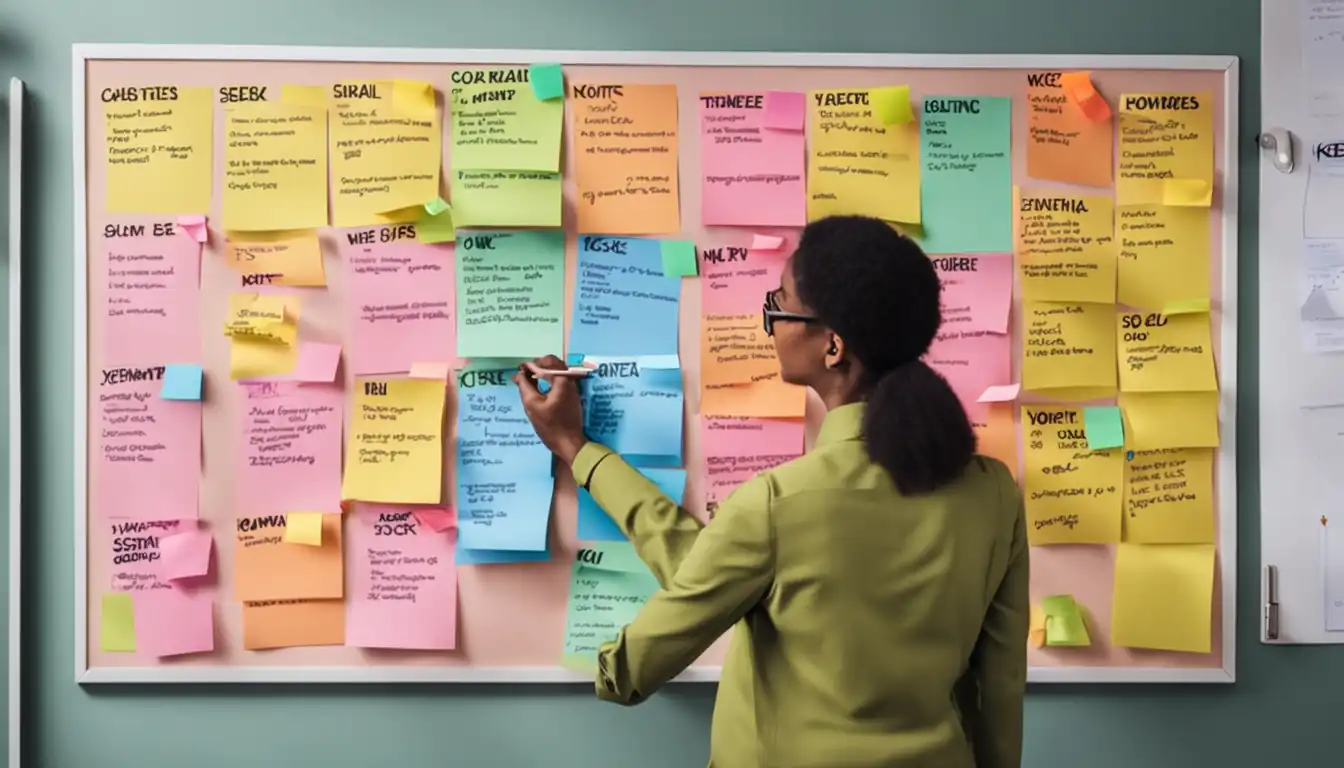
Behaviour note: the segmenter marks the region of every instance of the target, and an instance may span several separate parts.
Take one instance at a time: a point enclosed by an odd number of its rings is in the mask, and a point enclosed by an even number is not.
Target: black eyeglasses
[[[763,308],[763,328],[767,336],[773,336],[774,322],[779,321],[791,321],[807,323],[813,323],[818,322],[818,318],[779,310],[777,295],[779,288],[766,292]]]

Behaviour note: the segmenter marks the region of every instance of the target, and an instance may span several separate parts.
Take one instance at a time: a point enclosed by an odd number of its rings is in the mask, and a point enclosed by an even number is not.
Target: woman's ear
[[[840,367],[845,361],[845,345],[843,339],[836,334],[832,333],[830,335],[829,345],[826,350],[825,362],[826,368],[833,369]]]

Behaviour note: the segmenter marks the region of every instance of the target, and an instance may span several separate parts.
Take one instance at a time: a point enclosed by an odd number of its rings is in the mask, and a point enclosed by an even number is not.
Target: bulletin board
[[[1212,100],[1213,174],[1209,224],[1209,307],[1218,386],[1219,440],[1214,462],[1216,553],[1210,652],[1182,653],[1112,647],[1109,630],[1115,545],[1033,546],[1031,598],[1070,593],[1083,608],[1093,641],[1089,648],[1032,648],[1029,679],[1034,682],[1229,682],[1233,681],[1236,553],[1235,446],[1236,347],[1237,61],[1231,57],[694,53],[442,50],[89,44],[73,47],[74,148],[76,447],[76,681],[81,682],[582,682],[592,676],[562,668],[559,657],[572,564],[577,550],[575,489],[567,471],[557,471],[546,562],[457,567],[457,649],[439,652],[370,650],[340,645],[243,651],[240,607],[234,598],[234,505],[239,409],[229,374],[229,350],[218,329],[238,277],[221,262],[225,236],[218,224],[223,177],[224,105],[214,105],[213,196],[200,257],[200,326],[203,374],[199,524],[215,533],[211,576],[197,587],[213,599],[214,651],[160,659],[100,649],[100,596],[109,590],[109,500],[97,496],[98,426],[93,419],[101,375],[102,295],[106,227],[126,219],[108,214],[104,206],[107,179],[101,94],[107,89],[161,85],[210,87],[222,102],[225,87],[328,86],[335,82],[400,78],[433,83],[441,111],[453,71],[558,62],[568,83],[589,82],[672,85],[676,87],[680,227],[654,236],[692,241],[697,248],[747,248],[755,236],[783,238],[782,259],[797,241],[796,226],[705,226],[702,218],[700,93],[790,91],[908,85],[911,104],[930,94],[1010,98],[1012,184],[1069,191],[1068,187],[1029,178],[1025,147],[1028,124],[1027,82],[1029,73],[1088,70],[1097,90],[1113,102],[1120,93],[1204,93]],[[701,281],[690,277],[681,284],[679,350],[685,396],[685,508],[706,518],[700,422]],[[345,287],[337,229],[319,230],[327,287],[305,290],[300,334],[328,344],[344,344]],[[575,298],[579,200],[573,174],[573,104],[566,99],[562,157],[566,339]],[[444,505],[453,502],[456,391],[449,384],[444,417]],[[1019,381],[1022,359],[1020,286],[1015,278],[1011,314],[1013,381]],[[716,681],[725,643],[720,640],[680,681]],[[448,200],[452,122],[442,119],[441,195]],[[805,404],[808,446],[825,414],[812,396]],[[343,364],[338,383],[348,404],[355,383]],[[1020,408],[1014,406],[1012,439],[1021,455]],[[1023,390],[1018,405],[1056,402]],[[141,216],[145,226],[176,221],[176,216]],[[1113,196],[1114,187],[1086,194]]]

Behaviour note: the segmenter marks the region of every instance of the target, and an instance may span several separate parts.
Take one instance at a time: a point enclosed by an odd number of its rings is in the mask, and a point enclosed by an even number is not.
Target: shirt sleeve
[[[688,555],[667,586],[653,595],[631,624],[622,630],[615,641],[603,645],[599,652],[596,689],[598,698],[627,705],[639,704],[697,659],[715,640],[737,622],[764,597],[774,580],[775,548],[770,506],[770,485],[767,477],[759,476],[740,487],[720,505],[715,518],[695,540]]]
[[[631,542],[642,561],[647,565],[662,586],[667,586],[704,527],[700,520],[675,503],[652,482],[610,449],[597,443],[588,442],[577,454],[572,464],[572,470],[577,484],[588,492]]]
[[[1024,503],[1016,485],[1009,477],[1006,481],[1016,511],[1006,573],[990,604],[971,661],[971,668],[978,690],[978,711],[969,720],[973,730],[971,736],[978,768],[1020,768],[1023,736],[1023,713],[1027,668],[1027,642],[1030,622],[1029,565]]]

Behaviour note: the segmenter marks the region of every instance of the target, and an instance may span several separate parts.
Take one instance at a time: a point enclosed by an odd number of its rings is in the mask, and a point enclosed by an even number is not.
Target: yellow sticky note
[[[1126,457],[1125,484],[1125,507],[1123,539],[1128,542],[1150,544],[1190,544],[1214,542],[1215,526],[1213,503],[1213,450],[1207,448],[1134,452]]]
[[[212,190],[213,100],[211,87],[186,87],[168,84],[147,84],[142,86],[105,89],[103,107],[106,161],[106,210],[111,213],[180,214],[206,214],[210,212]]]
[[[105,652],[136,652],[136,645],[133,601],[132,594],[125,592],[114,592],[102,594],[100,621],[100,649]]]
[[[330,90],[329,150],[333,225],[341,228],[413,221],[423,214],[423,203],[438,196],[442,140],[439,112],[432,99],[432,86],[428,83],[391,80],[364,80],[336,83]]]
[[[1115,307],[1107,304],[1027,302],[1023,306],[1023,360],[1021,377],[1024,389],[1035,390],[1084,387],[1113,389],[1116,383]]]
[[[893,86],[876,88],[872,90],[871,95],[875,111],[884,125],[889,125],[910,123],[915,119],[911,103],[909,86]]]
[[[235,380],[243,380],[267,376],[288,374],[293,372],[298,360],[298,352],[300,348],[298,344],[280,344],[243,336],[235,336],[230,341],[230,379]]]
[[[274,344],[293,345],[297,337],[297,309],[299,301],[297,297],[274,294],[235,293],[229,296],[228,314],[224,328],[225,335],[236,338],[244,337]]]
[[[356,380],[342,491],[342,499],[395,503],[440,503],[442,494],[442,432],[446,388],[444,381],[431,379],[388,380],[363,378]]]
[[[1046,617],[1045,628],[1045,643],[1049,646],[1076,647],[1086,647],[1091,645],[1090,638],[1081,608],[1070,595],[1055,595],[1043,598],[1041,608]]]
[[[289,543],[320,547],[322,543],[322,534],[324,515],[319,512],[289,512],[286,516],[286,526],[283,541]]]
[[[1036,605],[1030,606],[1029,621],[1029,626],[1028,639],[1032,647],[1039,648],[1043,647],[1045,643],[1046,629],[1046,617],[1040,606]]]
[[[468,170],[455,168],[451,174],[450,191],[453,205],[448,222],[449,226],[463,228],[493,226],[526,227],[559,227],[561,223],[563,182],[560,173],[499,170]],[[563,105],[557,101],[540,103]]]
[[[324,264],[318,234],[313,230],[228,233],[224,257],[229,267],[244,277],[243,284],[299,286],[303,287],[322,287],[326,285]]]
[[[1209,207],[1212,201],[1212,186],[1208,181],[1200,179],[1167,179],[1163,181],[1162,194],[1162,204],[1166,206]]]
[[[1136,309],[1159,310],[1169,302],[1208,299],[1210,294],[1210,212],[1207,208],[1147,205],[1120,207],[1117,211],[1117,233],[1121,244],[1117,273],[1117,301]]]
[[[883,89],[840,89],[809,92],[808,97],[808,118],[809,154],[807,184],[807,217],[810,221],[838,214],[860,214],[906,224],[917,224],[921,222],[918,124],[912,120],[906,123],[886,124],[873,108],[874,92]]]
[[[1024,479],[1028,525],[1028,540],[1031,545],[1074,543],[1114,543],[1120,541],[1124,452],[1118,449],[1089,451],[1085,434],[1083,407],[1024,406],[1022,410],[1023,450],[1025,470]]]
[[[1110,198],[1070,195],[1046,190],[1018,189],[1015,226],[1017,262],[1023,301],[1114,303],[1116,295],[1117,247],[1115,237],[1114,207]]]
[[[1117,547],[1115,565],[1112,607],[1112,643],[1117,646],[1198,653],[1209,653],[1211,649],[1212,625],[1212,604],[1215,564],[1215,547],[1210,544],[1188,545],[1155,545],[1122,543]]]
[[[1211,191],[1214,171],[1213,116],[1213,98],[1210,92],[1193,93],[1124,93],[1119,96],[1117,189],[1117,204],[1163,204],[1168,179],[1205,182]]]
[[[222,188],[223,225],[227,231],[268,231],[325,227],[327,223],[327,109],[271,102],[251,102],[232,106],[225,110],[224,181]]]
[[[1125,424],[1126,446],[1129,450],[1142,451],[1170,448],[1213,448],[1219,446],[1218,409],[1218,393],[1214,391],[1201,392],[1160,392],[1143,393],[1121,392],[1118,398]]]
[[[1209,313],[1211,304],[1209,299],[1204,298],[1202,299],[1194,299],[1170,301],[1165,304],[1161,312],[1166,315],[1173,315],[1197,313]]]
[[[1188,391],[1208,391],[1217,390],[1209,314],[1183,314],[1168,316],[1155,313],[1119,313],[1117,325],[1117,340],[1119,359],[1119,382],[1121,391],[1132,392]]]
[[[498,171],[527,171],[559,174],[562,127],[565,108],[564,100],[537,100],[524,80],[501,85],[493,82],[476,85],[457,85],[452,87],[451,112],[453,144],[451,153],[453,169],[482,169]],[[454,206],[460,201],[453,194]]]

